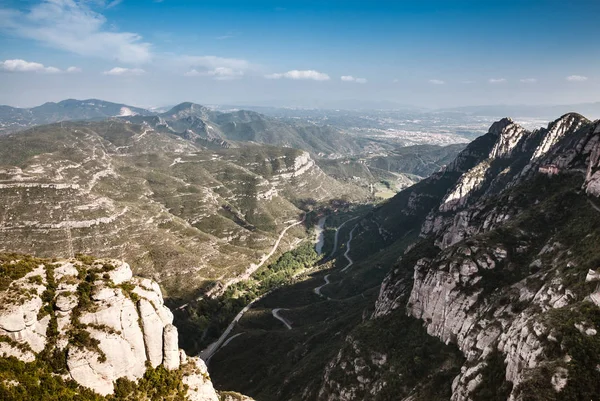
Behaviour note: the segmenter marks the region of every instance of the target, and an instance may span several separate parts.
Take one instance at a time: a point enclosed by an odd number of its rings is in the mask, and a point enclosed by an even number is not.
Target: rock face
[[[487,134],[472,143],[444,170],[400,193],[374,214],[397,239],[414,229],[420,230],[421,241],[408,249],[383,282],[369,324],[384,333],[390,329],[389,319],[399,313],[421,322],[428,335],[457,347],[465,359],[459,372],[453,378],[449,398],[454,401],[484,399],[482,394],[496,393],[497,398],[510,400],[585,399],[597,390],[599,359],[585,347],[598,345],[600,292],[596,244],[600,239],[600,206],[596,203],[600,192],[600,122],[593,123],[579,115],[572,113],[561,117],[546,128],[529,133],[507,118],[495,123]],[[327,400],[350,400],[363,391],[361,384],[372,391],[368,399],[377,399],[379,392],[376,379],[395,367],[390,366],[380,369],[373,363],[365,363],[364,356],[378,349],[376,344],[361,344],[360,352],[352,352],[354,333],[327,367],[320,397]],[[425,399],[416,387],[404,392],[411,401]],[[545,166],[552,166],[558,174],[548,175]],[[399,333],[398,348],[406,340]],[[592,377],[589,382],[584,377],[588,372]]]
[[[40,259],[15,260],[3,263],[4,268],[25,269],[25,274],[11,282],[6,289],[0,292],[0,357],[13,356],[25,362],[32,362],[43,349],[65,350],[68,377],[101,395],[113,394],[115,381],[120,377],[135,381],[145,375],[147,362],[154,368],[162,366],[171,371],[183,370],[183,382],[188,385],[188,399],[195,401],[218,401],[219,397],[213,387],[203,362],[198,357],[188,357],[178,347],[178,335],[176,327],[172,325],[173,315],[164,305],[162,294],[158,284],[151,280],[133,277],[129,264],[114,260],[64,260],[54,263]],[[49,322],[56,318],[58,333],[48,332]],[[49,295],[54,303],[54,311],[46,313]],[[54,282],[51,287],[47,280]]]

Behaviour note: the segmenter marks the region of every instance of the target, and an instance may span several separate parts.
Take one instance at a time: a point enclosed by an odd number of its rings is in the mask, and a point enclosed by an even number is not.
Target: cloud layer
[[[54,74],[66,72],[69,73],[74,73],[81,72],[81,69],[77,67],[70,67],[65,70],[64,71],[58,68],[51,66],[46,66],[40,63],[35,62],[31,62],[20,59],[13,59],[11,60],[0,61],[0,69],[7,72],[24,72],[45,73]]]
[[[197,76],[205,76],[212,77],[217,80],[229,80],[239,78],[245,75],[251,67],[248,61],[241,59],[217,57],[218,56],[181,56],[175,58],[174,63],[186,66],[190,69],[183,75],[192,77]]]
[[[330,79],[329,75],[313,70],[293,70],[283,73],[275,73],[264,76],[269,79],[281,79],[283,78],[297,80],[306,80],[325,81]]]
[[[579,75],[573,75],[566,77],[566,80],[570,82],[583,82],[588,80],[588,77]]]
[[[363,78],[357,78],[347,75],[349,76],[341,76],[340,79],[345,82],[353,82],[363,84],[367,83],[367,79]]]
[[[498,84],[507,82],[508,81],[504,78],[490,78],[488,81],[489,83],[494,84]]]
[[[119,67],[115,67],[110,70],[106,71],[103,72],[104,75],[115,76],[137,76],[145,74],[145,70],[138,68],[129,68]]]
[[[437,79],[431,79],[430,78],[429,83],[437,85],[441,85],[445,84],[445,81]]]
[[[110,30],[106,27],[106,18],[89,7],[90,2],[78,2],[74,0],[46,0],[32,7],[26,12],[10,9],[0,9],[0,29],[16,36],[36,40],[50,47],[68,51],[81,55],[99,57],[129,63],[143,63],[149,61],[152,57],[150,44],[143,41],[141,36],[135,33],[125,32],[117,32]]]

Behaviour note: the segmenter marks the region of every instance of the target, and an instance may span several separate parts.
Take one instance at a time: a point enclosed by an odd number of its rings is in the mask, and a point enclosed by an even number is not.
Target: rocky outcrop
[[[489,200],[527,180],[535,178],[542,166],[555,166],[559,172],[587,172],[584,187],[589,194],[600,193],[600,173],[596,174],[600,152],[600,126],[573,112],[563,116],[550,124],[545,128],[530,132],[515,127],[511,120],[505,119],[493,125],[487,135],[495,141],[486,159],[482,161],[461,175],[452,189],[448,191],[440,205],[429,213],[421,229],[421,237],[435,235],[437,245],[443,248],[450,246],[467,237],[493,229],[526,209],[526,205],[511,207],[507,199],[490,206]],[[474,142],[465,151],[474,146]],[[480,146],[482,152],[486,147]]]
[[[591,122],[580,115],[570,113],[549,124],[547,128],[529,132],[516,128],[510,120],[503,120],[493,125],[488,134],[469,146],[444,173],[460,173],[455,183],[422,221],[420,236],[438,247],[437,256],[420,257],[411,263],[412,281],[402,270],[408,266],[396,265],[383,282],[372,319],[383,319],[401,311],[421,321],[428,334],[448,344],[455,344],[467,360],[453,381],[451,399],[455,401],[471,400],[482,387],[490,390],[490,372],[504,371],[506,398],[520,401],[536,388],[549,392],[537,399],[560,397],[562,391],[574,392],[573,382],[581,379],[577,375],[587,362],[573,360],[574,348],[586,343],[585,337],[595,338],[600,328],[592,323],[595,307],[600,306],[600,275],[594,258],[595,214],[600,208],[595,199],[584,195],[600,196],[600,124]],[[574,230],[582,241],[591,242],[583,252],[571,241],[568,247],[558,241],[563,230]],[[424,196],[425,182],[433,182],[434,176],[399,194],[390,202]],[[357,388],[354,382],[359,375],[355,373],[345,381],[350,384],[335,390],[338,395]],[[476,162],[461,171],[458,165],[469,154]],[[543,166],[552,166],[559,175],[549,176],[538,173]],[[577,221],[583,212],[588,223]],[[411,260],[413,254],[409,249],[404,257]],[[584,192],[579,188],[585,177]],[[555,216],[567,211],[561,220]],[[592,269],[578,267],[585,264]]]
[[[152,280],[133,277],[129,264],[115,260],[64,260],[52,263],[41,259],[26,262],[17,260],[4,263],[2,267],[29,270],[0,293],[0,357],[13,356],[25,362],[33,362],[44,349],[64,350],[66,356],[67,378],[102,395],[113,394],[115,381],[120,378],[136,381],[145,375],[148,363],[153,369],[162,366],[170,371],[181,371],[183,383],[188,386],[187,399],[194,401],[218,401],[219,397],[212,385],[204,362],[196,357],[188,357],[178,346],[178,333],[173,323],[173,315],[165,306],[159,285]],[[56,318],[57,332],[48,331],[49,323]]]
[[[43,304],[42,297],[47,285],[44,266],[40,265],[35,267],[31,266],[31,270],[22,277],[12,282],[8,288],[0,293],[0,336],[7,338],[11,342],[0,342],[0,355],[9,356],[14,356],[25,361],[34,360],[33,355],[40,352],[44,349],[46,341],[46,332],[50,319],[49,315],[38,319]],[[13,261],[6,264],[7,268],[22,269],[21,261]]]

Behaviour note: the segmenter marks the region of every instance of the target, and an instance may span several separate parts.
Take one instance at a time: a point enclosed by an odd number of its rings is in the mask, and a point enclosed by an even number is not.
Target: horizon
[[[207,1],[191,4],[178,0],[152,1],[130,0],[37,0],[27,1],[5,0],[0,3],[0,84],[5,89],[0,95],[0,103],[29,108],[50,101],[97,98],[142,107],[159,107],[187,99],[199,104],[248,105],[267,107],[336,109],[345,104],[363,104],[365,109],[378,109],[373,104],[395,104],[399,106],[433,109],[474,106],[533,106],[600,102],[600,62],[593,52],[594,38],[600,36],[600,28],[593,20],[600,10],[600,2],[583,0],[566,3],[552,0],[512,1],[383,1],[366,3],[357,1],[305,2],[301,4],[279,1]]]
[[[298,107],[250,104],[203,104],[188,100],[175,103],[155,106],[147,106],[136,104],[129,104],[110,100],[95,98],[70,98],[57,101],[50,101],[27,107],[22,107],[5,104],[0,104],[0,107],[10,107],[24,109],[31,109],[49,104],[57,104],[70,101],[75,101],[79,102],[92,101],[106,102],[145,110],[150,112],[167,113],[172,109],[186,103],[193,104],[221,112],[226,112],[236,110],[251,110],[263,114],[270,114],[262,109],[280,110],[287,110],[337,112],[373,112],[378,111],[389,112],[434,113],[453,112],[468,115],[496,118],[510,118],[514,119],[525,118],[537,118],[551,122],[567,114],[579,114],[591,120],[600,119],[600,101],[574,104],[543,104],[525,105],[493,104],[474,106],[461,106],[441,108],[429,108],[407,105],[400,105],[396,108],[372,108],[306,107]],[[527,110],[521,114],[515,113],[505,113],[502,109],[521,108]],[[481,109],[493,110],[493,112],[477,112]],[[585,108],[584,112],[579,108]],[[563,111],[555,111],[559,108]]]

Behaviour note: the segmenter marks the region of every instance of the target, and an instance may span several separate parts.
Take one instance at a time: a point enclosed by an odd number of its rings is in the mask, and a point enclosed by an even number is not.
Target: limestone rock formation
[[[24,362],[33,362],[43,350],[65,350],[67,377],[101,395],[113,394],[117,378],[125,378],[135,382],[143,377],[147,369],[147,362],[153,369],[162,366],[170,371],[182,371],[182,382],[188,386],[187,399],[194,401],[218,401],[219,397],[212,385],[203,361],[196,357],[188,357],[178,347],[178,333],[173,323],[173,315],[164,305],[162,294],[158,284],[151,280],[134,277],[128,263],[114,260],[84,258],[55,261],[25,257],[2,262],[3,272],[13,271],[13,278],[0,293],[0,357],[15,357]],[[56,321],[56,332],[49,329],[50,321]]]
[[[597,243],[600,239],[600,206],[597,198],[600,194],[600,121],[592,122],[575,113],[568,113],[542,129],[527,132],[507,118],[494,124],[488,133],[470,144],[448,167],[402,192],[374,213],[377,219],[398,239],[415,229],[420,231],[420,239],[406,251],[384,279],[370,319],[365,323],[371,331],[385,333],[391,330],[390,320],[400,316],[418,324],[431,336],[460,351],[464,359],[459,370],[453,373],[448,397],[453,401],[485,399],[493,392],[496,398],[514,401],[529,399],[588,399],[598,392],[600,358],[594,350],[598,345],[600,293]],[[386,391],[378,389],[377,380],[398,367],[389,364],[381,368],[363,356],[378,350],[378,343],[356,340],[359,330],[354,330],[342,349],[327,366],[320,396],[322,400],[378,399]],[[418,386],[409,387],[397,384],[403,395],[397,399],[414,400],[428,399]],[[398,328],[397,347],[405,346],[407,338]],[[448,361],[438,364],[434,369],[442,370]],[[425,385],[430,377],[422,377]],[[367,387],[372,393],[365,397]]]

